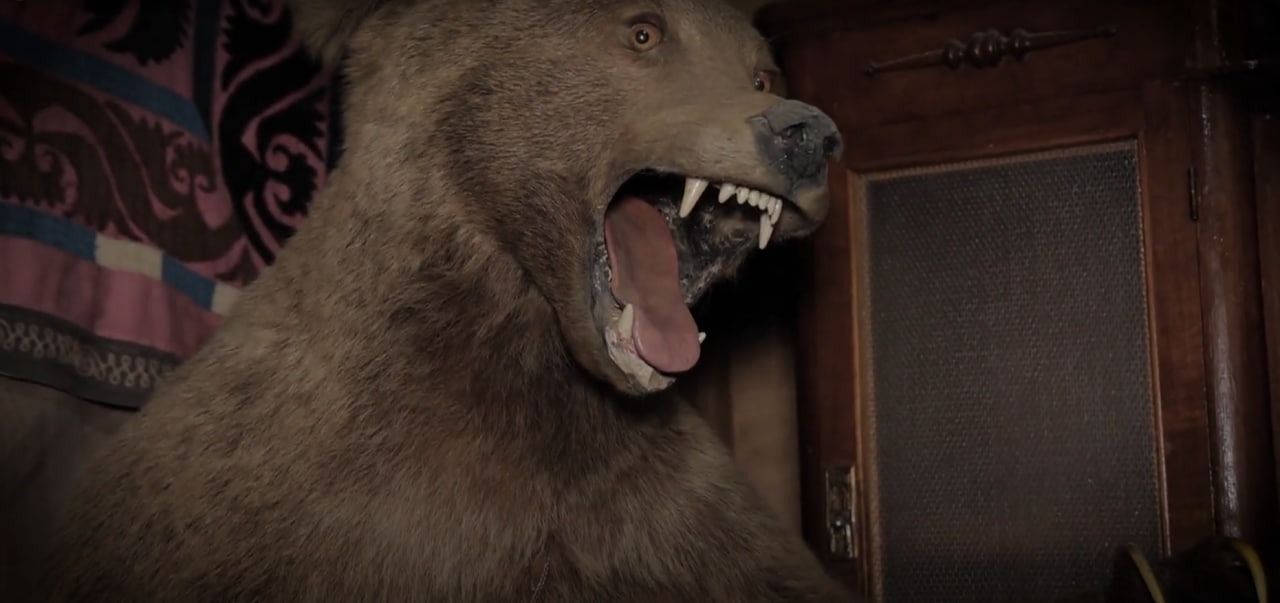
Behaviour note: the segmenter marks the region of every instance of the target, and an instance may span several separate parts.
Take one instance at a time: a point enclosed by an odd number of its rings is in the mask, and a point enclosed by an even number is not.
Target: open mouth
[[[642,388],[651,392],[671,385],[673,376],[691,369],[699,358],[705,334],[700,332],[689,309],[710,285],[728,275],[752,250],[767,248],[779,221],[791,202],[749,186],[645,170],[631,177],[617,191],[605,213],[596,287],[599,297],[613,300],[604,311],[604,334],[612,360]]]

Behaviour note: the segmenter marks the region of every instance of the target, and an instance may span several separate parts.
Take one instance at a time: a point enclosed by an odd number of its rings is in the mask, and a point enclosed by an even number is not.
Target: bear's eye
[[[765,71],[760,71],[756,73],[753,83],[754,88],[758,91],[769,93],[773,87],[772,75]]]
[[[645,52],[651,50],[659,45],[663,38],[663,33],[661,29],[654,24],[645,22],[633,25],[630,31],[630,42],[635,50],[641,52]]]

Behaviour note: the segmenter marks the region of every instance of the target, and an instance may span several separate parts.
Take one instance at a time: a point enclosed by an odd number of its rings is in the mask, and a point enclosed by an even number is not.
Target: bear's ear
[[[292,10],[294,26],[308,50],[327,66],[336,64],[341,58],[349,41],[361,24],[382,6],[389,4],[392,0],[287,0]]]

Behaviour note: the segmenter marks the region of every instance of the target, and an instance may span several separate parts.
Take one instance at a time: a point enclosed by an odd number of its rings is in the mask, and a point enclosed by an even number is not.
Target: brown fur
[[[346,153],[309,220],[263,277],[249,288],[215,337],[160,387],[152,400],[94,466],[63,531],[38,600],[101,601],[733,601],[850,601],[798,538],[778,524],[702,420],[669,390],[637,398],[638,387],[610,361],[602,342],[588,263],[604,207],[620,170],[649,166],[771,185],[779,181],[752,145],[746,120],[779,100],[752,88],[753,69],[771,66],[763,41],[734,10],[703,0],[460,0],[359,2],[296,0],[299,22],[320,56],[331,60],[349,46]],[[663,14],[670,31],[661,52],[639,57],[626,47],[626,16],[646,10]],[[775,239],[810,233],[825,210],[825,191],[803,193],[797,202],[806,212],[785,215]],[[750,247],[750,224],[726,220],[715,236],[740,243],[705,278],[726,276]]]

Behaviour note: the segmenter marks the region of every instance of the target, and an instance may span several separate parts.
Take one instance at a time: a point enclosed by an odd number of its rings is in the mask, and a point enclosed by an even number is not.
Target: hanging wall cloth
[[[253,280],[305,218],[307,208],[335,159],[333,76],[305,54],[292,34],[290,15],[282,0],[68,0],[52,2],[0,2],[0,374],[48,385],[75,396],[118,407],[137,408],[160,376],[194,352],[214,331],[244,285]]]

